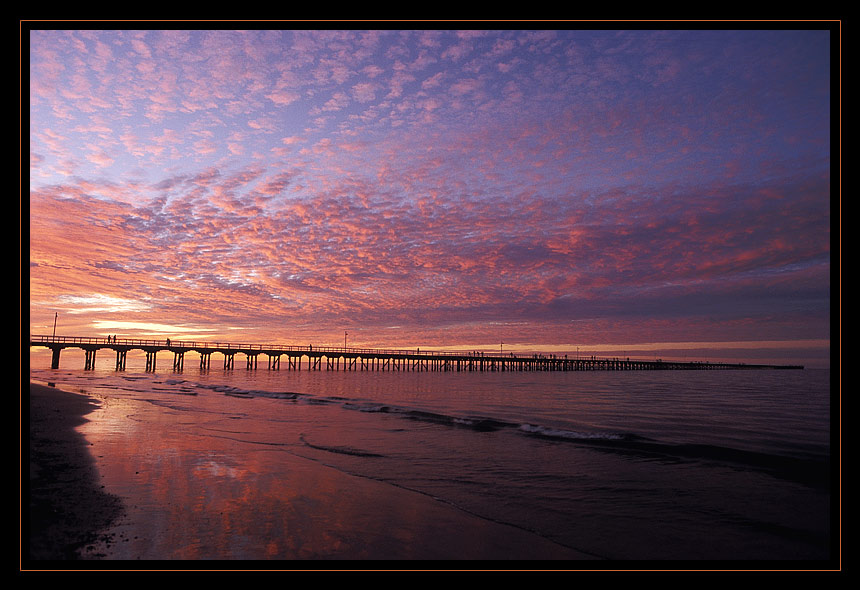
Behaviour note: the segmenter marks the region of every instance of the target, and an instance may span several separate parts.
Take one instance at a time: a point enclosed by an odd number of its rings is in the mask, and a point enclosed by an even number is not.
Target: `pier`
[[[442,371],[465,372],[509,371],[705,370],[750,369],[803,369],[801,365],[771,365],[736,363],[715,363],[704,361],[685,361],[645,360],[611,357],[500,353],[489,353],[477,351],[422,351],[418,349],[373,349],[345,347],[292,346],[276,344],[247,344],[115,338],[32,335],[30,339],[30,347],[46,347],[52,350],[51,369],[59,369],[61,351],[67,348],[79,348],[85,351],[84,370],[95,369],[96,353],[106,350],[115,355],[117,371],[125,370],[127,353],[132,350],[142,350],[146,355],[146,372],[155,372],[158,353],[165,353],[174,373],[184,371],[187,353],[195,354],[201,370],[211,369],[213,353],[222,362],[224,371],[236,369],[236,355],[240,355],[238,366],[250,371],[262,366],[270,370],[290,370],[333,371]]]

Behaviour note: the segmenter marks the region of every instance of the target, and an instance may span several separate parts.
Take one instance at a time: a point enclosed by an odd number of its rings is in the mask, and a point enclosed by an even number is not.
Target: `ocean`
[[[145,370],[130,358],[125,371],[115,371],[107,361],[86,372],[73,352],[66,351],[60,369],[50,370],[50,356],[31,357],[30,379],[97,396],[102,405],[80,429],[90,443],[106,490],[127,500],[128,510],[104,545],[93,550],[101,559],[288,560],[317,559],[541,559],[564,560],[571,554],[587,562],[713,564],[774,562],[778,568],[816,567],[834,557],[831,446],[831,390],[829,369],[777,370],[521,372],[385,372],[199,368]]]

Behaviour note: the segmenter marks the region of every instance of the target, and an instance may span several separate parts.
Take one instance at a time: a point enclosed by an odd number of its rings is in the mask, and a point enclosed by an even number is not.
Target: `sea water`
[[[444,551],[424,551],[409,531],[422,530],[456,539],[462,532],[447,530],[442,510],[428,526],[428,511],[436,506],[468,517],[470,523],[491,523],[595,560],[775,560],[786,565],[832,558],[831,405],[830,370],[758,370],[529,372],[397,372],[219,369],[147,372],[131,363],[121,372],[105,364],[85,372],[68,352],[62,368],[52,370],[44,357],[33,362],[30,379],[99,396],[106,411],[84,428],[109,482],[108,491],[163,508],[129,531],[126,548],[107,554],[119,558],[263,559],[321,557],[320,547],[332,546],[330,557],[448,559]],[[349,498],[347,481],[372,482],[379,500]],[[361,522],[367,538],[350,539],[332,532],[345,522]],[[503,558],[535,559],[535,547],[505,548]],[[368,545],[367,554],[338,552],[345,544]],[[417,501],[386,504],[387,490]],[[193,511],[195,523],[177,527]],[[306,514],[328,522],[303,522]],[[320,468],[339,479],[322,479]]]

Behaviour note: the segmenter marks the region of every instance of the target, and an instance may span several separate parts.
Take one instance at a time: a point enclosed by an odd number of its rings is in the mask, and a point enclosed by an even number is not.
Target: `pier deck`
[[[471,351],[421,351],[417,349],[374,349],[343,347],[298,346],[275,344],[241,344],[209,342],[33,335],[30,339],[30,347],[46,347],[52,350],[52,368],[59,368],[60,352],[67,348],[79,348],[85,351],[85,370],[95,369],[96,352],[107,349],[116,353],[116,370],[125,370],[127,353],[132,350],[143,350],[146,355],[146,371],[155,371],[157,354],[165,352],[173,355],[172,364],[173,371],[183,371],[187,352],[197,354],[201,370],[211,368],[212,354],[223,357],[223,369],[234,369],[236,354],[243,355],[246,370],[257,369],[259,356],[263,356],[268,370],[280,370],[282,356],[286,370],[302,370],[303,364],[309,370],[380,371],[573,371],[600,370],[703,370],[748,369],[803,369],[798,365],[773,365],[685,361],[643,360],[613,357],[572,357],[567,355],[523,354],[499,354]]]

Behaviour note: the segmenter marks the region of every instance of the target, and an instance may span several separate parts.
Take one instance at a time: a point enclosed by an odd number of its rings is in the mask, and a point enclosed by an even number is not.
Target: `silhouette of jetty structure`
[[[85,370],[95,369],[96,352],[104,350],[114,351],[116,358],[116,370],[125,370],[127,353],[132,350],[143,350],[146,355],[146,371],[155,372],[158,353],[172,354],[173,371],[183,371],[187,353],[197,353],[201,370],[210,368],[213,354],[223,357],[223,369],[234,369],[236,354],[244,356],[246,370],[257,370],[259,357],[263,356],[269,370],[280,370],[283,357],[286,370],[301,370],[304,364],[308,370],[349,371],[453,371],[457,372],[506,371],[584,371],[607,370],[717,370],[740,369],[802,369],[803,365],[778,365],[692,361],[640,360],[627,358],[590,356],[501,354],[480,352],[422,351],[418,349],[375,349],[344,347],[292,346],[273,344],[245,344],[160,340],[145,340],[110,337],[81,337],[33,335],[30,339],[30,347],[46,347],[52,350],[51,368],[59,369],[60,353],[67,348],[79,348],[85,351]]]

